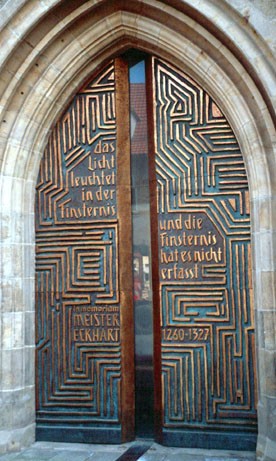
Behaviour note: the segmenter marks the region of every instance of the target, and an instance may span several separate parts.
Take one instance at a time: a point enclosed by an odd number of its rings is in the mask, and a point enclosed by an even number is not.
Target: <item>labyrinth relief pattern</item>
[[[163,422],[165,428],[243,428],[253,431],[256,424],[256,381],[254,369],[254,326],[252,302],[250,224],[248,184],[244,163],[234,133],[220,110],[208,94],[185,74],[178,72],[160,60],[153,59],[154,80],[156,155],[156,173],[158,185],[159,271],[161,299]]]
[[[120,322],[117,256],[118,246],[116,191],[116,137],[114,64],[110,64],[88,85],[76,96],[68,109],[53,129],[42,160],[37,184],[36,207],[36,297],[37,313],[36,332],[37,354],[37,421],[42,424],[69,423],[118,423],[120,372]]]

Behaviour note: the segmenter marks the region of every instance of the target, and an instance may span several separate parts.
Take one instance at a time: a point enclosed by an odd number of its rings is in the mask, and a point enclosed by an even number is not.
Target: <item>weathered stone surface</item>
[[[275,31],[275,27],[276,5],[274,0],[255,0],[251,1],[235,0],[227,0],[229,4],[235,8],[241,14],[243,18],[251,24],[258,32],[261,35],[266,39],[266,41],[274,52],[276,52],[276,45],[275,34],[272,32]]]
[[[257,345],[258,359],[265,363],[259,376],[260,389],[258,458],[264,461],[271,461],[274,457],[276,436],[275,422],[275,382],[272,357],[274,348],[273,323],[275,308],[275,195],[275,152],[272,147],[276,137],[268,107],[276,102],[276,86],[273,71],[276,49],[275,26],[275,0],[231,0],[216,2],[205,0],[183,0],[183,9],[193,7],[195,20],[172,8],[170,2],[153,0],[139,5],[139,13],[126,10],[119,14],[114,13],[112,19],[100,18],[98,22],[93,14],[84,15],[87,5],[96,2],[87,2],[68,18],[65,10],[52,20],[49,13],[56,1],[18,0],[9,1],[1,0],[0,22],[3,27],[2,32],[0,83],[3,95],[0,104],[2,114],[0,136],[2,170],[1,183],[2,252],[1,257],[1,317],[0,339],[2,347],[0,376],[2,389],[9,391],[32,384],[31,392],[33,401],[34,369],[25,370],[33,352],[23,353],[23,347],[33,346],[32,315],[34,308],[34,257],[33,206],[34,188],[41,156],[50,128],[79,86],[98,65],[112,54],[120,51],[120,40],[129,40],[131,46],[139,45],[168,59],[179,67],[185,67],[188,73],[204,85],[221,104],[239,139],[248,169],[253,208],[254,254],[256,312],[261,310]],[[25,405],[26,419],[19,415],[16,423],[27,425],[21,430],[4,430],[0,432],[0,450],[10,450],[29,443],[34,439],[33,426],[29,426],[33,420],[33,405]],[[1,411],[1,424],[7,428],[12,423],[17,404],[4,402]],[[35,25],[44,14],[43,37]],[[154,19],[148,17],[151,3],[156,8]],[[80,11],[86,22],[77,20]],[[53,25],[45,35],[47,23]],[[167,20],[160,19],[165,11]],[[22,318],[22,328],[17,322]],[[266,351],[260,354],[259,347]],[[265,393],[269,388],[269,398]],[[24,311],[29,314],[22,317]],[[233,51],[236,46],[238,54]]]
[[[0,456],[0,461],[7,461],[15,459],[17,461],[82,461],[116,461],[132,444],[126,444],[125,446],[103,445],[86,445],[86,450],[84,445],[79,444],[77,449],[73,444],[69,444],[40,442],[35,444],[30,448],[17,453],[13,453],[8,455]],[[254,453],[246,452],[234,452],[218,450],[211,451],[163,447],[154,443],[145,454],[140,457],[138,461],[255,461],[256,458]]]
[[[13,428],[8,430],[0,430],[0,454],[9,451],[17,451],[24,447],[29,446],[34,441],[35,433],[35,424],[33,423],[20,429]]]
[[[257,316],[258,322],[258,330],[261,332],[259,342],[260,346],[266,350],[272,351],[276,349],[275,337],[276,319],[276,314],[275,310],[266,310],[264,311],[259,311]]]

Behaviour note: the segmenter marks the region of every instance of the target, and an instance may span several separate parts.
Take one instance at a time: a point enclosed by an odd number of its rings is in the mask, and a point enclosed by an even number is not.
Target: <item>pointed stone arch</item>
[[[254,285],[259,381],[259,423],[258,454],[268,461],[276,442],[272,416],[275,411],[275,381],[273,361],[275,354],[275,242],[275,132],[273,104],[276,97],[276,81],[270,52],[250,27],[242,22],[235,11],[228,7],[223,10],[213,2],[186,2],[148,0],[135,2],[81,1],[64,2],[56,0],[45,2],[27,0],[9,16],[4,16],[6,23],[1,33],[6,45],[0,71],[4,90],[1,101],[2,113],[0,140],[2,155],[1,181],[2,253],[2,391],[7,407],[6,418],[0,431],[3,450],[30,443],[34,437],[34,371],[32,366],[34,346],[33,328],[34,320],[34,232],[33,207],[36,178],[41,157],[51,128],[76,91],[103,62],[131,47],[136,47],[166,59],[192,76],[211,94],[225,113],[238,139],[246,163],[251,194],[254,256]]]

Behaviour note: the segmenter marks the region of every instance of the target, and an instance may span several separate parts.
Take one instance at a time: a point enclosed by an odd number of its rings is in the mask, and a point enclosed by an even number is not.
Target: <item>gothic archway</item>
[[[33,222],[34,191],[38,168],[50,128],[88,75],[108,58],[133,45],[167,59],[179,68],[183,67],[216,98],[230,122],[239,141],[247,167],[251,192],[254,253],[254,278],[257,331],[257,343],[258,359],[261,364],[260,380],[258,452],[262,455],[272,447],[274,438],[273,427],[270,422],[273,412],[275,378],[271,375],[275,335],[267,326],[272,324],[275,307],[275,276],[273,240],[273,210],[275,158],[273,147],[274,128],[272,104],[275,82],[270,62],[271,54],[249,27],[240,22],[237,14],[229,8],[223,10],[208,2],[199,9],[191,7],[188,1],[174,7],[171,2],[148,2],[146,9],[143,2],[129,2],[123,5],[119,2],[104,2],[92,3],[70,2],[69,11],[61,1],[42,7],[39,1],[22,2],[22,8],[5,19],[11,23],[1,34],[9,38],[9,46],[5,47],[5,58],[2,63],[1,76],[5,89],[2,101],[3,115],[1,128],[2,168],[1,183],[2,191],[3,269],[2,274],[3,316],[14,331],[13,339],[3,339],[2,361],[4,369],[2,386],[10,406],[9,421],[1,431],[5,436],[4,446],[11,448],[13,443],[29,443],[34,438],[34,372],[32,366],[34,343],[32,328],[33,323],[34,251]],[[22,367],[14,374],[14,363],[22,362]],[[14,322],[20,317],[23,322]],[[22,333],[26,326],[26,336]]]

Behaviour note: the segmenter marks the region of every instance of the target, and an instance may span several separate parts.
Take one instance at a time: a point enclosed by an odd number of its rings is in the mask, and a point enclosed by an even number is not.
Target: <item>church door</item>
[[[253,309],[251,271],[250,216],[248,184],[244,162],[234,133],[221,110],[207,92],[186,74],[160,59],[129,50],[125,55],[106,64],[80,90],[52,129],[40,166],[36,197],[36,371],[37,439],[44,440],[98,443],[117,443],[138,437],[151,437],[166,445],[193,447],[254,449],[256,436],[256,389]]]

